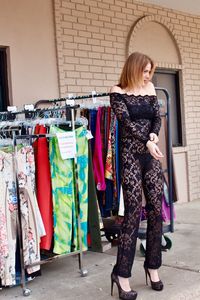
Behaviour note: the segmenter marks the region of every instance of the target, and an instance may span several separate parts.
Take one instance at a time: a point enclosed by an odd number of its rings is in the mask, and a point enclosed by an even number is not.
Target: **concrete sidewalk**
[[[180,204],[176,204],[175,208],[177,217],[175,224],[175,232],[171,234],[167,234],[172,241],[172,249],[163,253],[163,265],[159,273],[165,287],[162,292],[155,292],[150,287],[145,285],[145,277],[143,269],[143,259],[139,251],[139,241],[133,271],[133,276],[131,279],[131,287],[138,291],[138,295],[137,300],[196,300],[200,300],[200,201],[190,202],[192,203]],[[97,253],[87,252],[84,256],[84,265],[88,271],[88,277],[80,277],[78,270],[78,261],[77,257],[67,257],[42,266],[42,275],[26,285],[33,291],[27,299],[42,300],[73,300],[105,300],[118,299],[117,289],[115,286],[113,298],[110,295],[110,274],[115,261],[116,247],[104,253]],[[0,293],[0,300],[23,299],[21,287],[5,288]]]

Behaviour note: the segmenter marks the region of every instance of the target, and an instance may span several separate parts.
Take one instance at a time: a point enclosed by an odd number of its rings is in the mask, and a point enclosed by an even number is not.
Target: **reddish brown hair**
[[[152,64],[151,65],[151,70],[150,77],[151,79],[153,75],[155,70],[155,64],[153,60],[148,56],[144,54],[137,52],[133,52],[127,59],[122,70],[122,71],[119,82],[119,86],[123,89],[132,89],[141,85],[143,81],[143,72],[148,63]]]

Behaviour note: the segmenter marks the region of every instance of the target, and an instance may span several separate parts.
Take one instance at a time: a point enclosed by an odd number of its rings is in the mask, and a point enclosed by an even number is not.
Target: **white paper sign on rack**
[[[76,105],[75,104],[75,100],[70,98],[73,98],[73,94],[68,94],[68,99],[66,99],[66,104],[72,106]]]
[[[93,138],[93,136],[90,130],[87,130],[86,138],[89,140]]]
[[[66,102],[67,105],[74,106],[75,104],[75,100],[73,99],[67,99]]]
[[[56,135],[58,139],[58,143],[61,156],[61,157],[63,160],[73,158],[75,158],[76,154],[76,144],[75,131],[68,131],[70,132],[58,133]]]
[[[17,112],[17,106],[7,106],[7,111],[10,112]]]
[[[24,107],[24,109],[30,111],[34,111],[35,109],[34,110],[34,105],[32,104],[25,104]]]
[[[92,97],[93,103],[96,103],[97,101],[95,95],[96,95],[96,91],[92,91]]]

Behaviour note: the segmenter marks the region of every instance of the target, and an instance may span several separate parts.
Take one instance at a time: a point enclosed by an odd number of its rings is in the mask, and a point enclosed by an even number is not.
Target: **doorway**
[[[172,139],[172,145],[173,147],[182,146],[183,143],[182,138],[182,132],[181,111],[180,99],[179,78],[179,73],[180,72],[176,71],[161,70],[156,70],[152,80],[155,86],[166,88],[169,93],[171,101],[170,104],[170,116]],[[157,94],[159,102],[162,104],[162,100],[164,96],[163,92],[158,91]]]
[[[9,97],[9,93],[8,76],[8,48],[6,47],[0,47],[0,111],[5,111],[7,110],[7,106],[9,106],[10,101]]]

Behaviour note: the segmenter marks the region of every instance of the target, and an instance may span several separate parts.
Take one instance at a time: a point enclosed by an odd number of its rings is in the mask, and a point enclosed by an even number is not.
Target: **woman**
[[[140,219],[140,215],[142,203],[142,188],[143,188],[146,200],[146,207],[148,219],[147,223],[146,246],[146,255],[144,265],[147,283],[147,275],[150,280],[152,289],[159,291],[163,290],[163,284],[158,275],[158,269],[161,265],[161,241],[162,231],[161,202],[163,191],[163,178],[161,164],[159,160],[163,156],[157,145],[159,140],[158,136],[161,125],[161,120],[159,111],[159,107],[154,86],[150,80],[152,77],[155,69],[155,65],[151,58],[141,53],[135,52],[129,56],[124,65],[118,85],[111,87],[110,100],[111,106],[118,120],[121,131],[121,171],[125,210],[124,219],[122,226],[122,231],[119,240],[117,259],[116,264],[111,275],[111,293],[115,282],[119,292],[119,299],[132,300],[137,298],[137,293],[130,288],[129,279],[134,259],[135,251]]]

